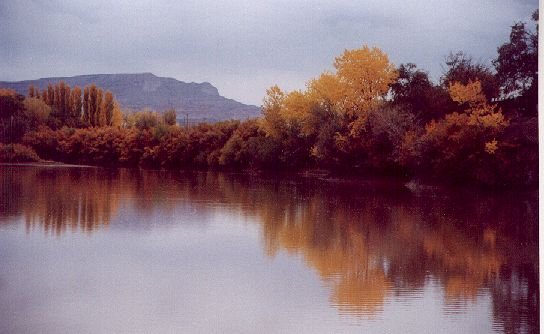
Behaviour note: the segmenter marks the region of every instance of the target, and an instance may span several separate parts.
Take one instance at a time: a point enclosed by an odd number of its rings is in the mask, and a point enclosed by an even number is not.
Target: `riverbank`
[[[538,187],[492,187],[479,184],[455,183],[437,180],[426,180],[396,175],[384,175],[349,172],[341,172],[323,169],[307,169],[295,171],[246,169],[241,170],[225,169],[186,168],[182,169],[175,169],[116,166],[104,166],[85,164],[74,164],[48,160],[33,162],[0,162],[0,166],[59,168],[69,168],[100,169],[116,171],[127,170],[136,172],[140,171],[159,172],[171,175],[187,175],[207,173],[231,175],[237,178],[257,178],[267,180],[271,182],[315,182],[316,187],[335,185],[350,188],[364,190],[362,189],[388,193],[409,193],[418,195],[436,197],[443,193],[452,191],[469,193],[474,191],[478,192],[504,194],[515,192],[533,193],[538,195]]]
[[[60,162],[50,161],[39,161],[37,162],[0,162],[0,166],[12,166],[35,167],[55,167],[78,168],[101,168],[103,167],[97,166],[86,165],[74,164],[68,164]]]

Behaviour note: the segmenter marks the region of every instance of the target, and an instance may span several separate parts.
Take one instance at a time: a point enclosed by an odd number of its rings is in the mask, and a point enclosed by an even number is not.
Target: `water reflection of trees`
[[[492,297],[495,326],[508,333],[538,332],[538,233],[536,196],[521,197],[517,194],[499,196],[477,192],[434,193],[415,195],[395,185],[335,184],[313,180],[285,180],[281,182],[273,178],[249,177],[210,173],[175,174],[166,172],[110,171],[99,169],[43,169],[27,168],[2,173],[0,215],[5,217],[23,215],[29,229],[42,225],[44,230],[59,233],[72,229],[92,230],[109,224],[123,202],[129,202],[140,216],[152,215],[154,210],[169,211],[184,203],[203,214],[219,206],[221,210],[233,210],[260,222],[264,249],[271,258],[282,251],[299,257],[316,272],[330,291],[330,302],[343,312],[364,316],[377,315],[390,298],[413,298],[432,280],[441,286],[445,300],[445,312],[456,311],[485,293]]]
[[[41,228],[48,233],[60,234],[68,230],[76,230],[91,231],[100,226],[106,226],[110,224],[112,213],[116,211],[119,202],[118,191],[120,184],[113,174],[102,172],[98,169],[62,168],[21,168],[2,168],[2,191],[7,193],[6,197],[3,197],[0,215],[5,216],[14,216],[18,213],[23,216],[28,231]],[[12,192],[13,188],[18,191]]]
[[[496,195],[473,191],[414,195],[398,187],[387,185],[369,188],[363,184],[337,185],[308,181],[299,183],[257,179],[226,180],[218,177],[204,182],[214,184],[213,189],[221,189],[220,195],[212,200],[239,203],[245,214],[257,217],[262,227],[265,252],[272,256],[282,251],[299,256],[318,273],[323,281],[331,290],[330,301],[342,311],[367,316],[377,314],[389,298],[410,298],[432,279],[442,286],[445,300],[445,312],[460,312],[462,308],[482,295],[491,294],[495,326],[508,333],[538,332],[538,243],[537,200],[535,195],[504,194]],[[191,198],[200,199],[209,195],[207,191],[190,193]]]

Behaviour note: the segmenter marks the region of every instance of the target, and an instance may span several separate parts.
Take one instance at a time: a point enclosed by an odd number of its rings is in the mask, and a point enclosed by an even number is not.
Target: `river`
[[[539,333],[538,228],[538,197],[536,192],[488,192],[471,190],[421,189],[414,192],[393,181],[323,180],[312,178],[283,178],[207,172],[169,172],[52,166],[0,166],[0,333],[454,333]]]

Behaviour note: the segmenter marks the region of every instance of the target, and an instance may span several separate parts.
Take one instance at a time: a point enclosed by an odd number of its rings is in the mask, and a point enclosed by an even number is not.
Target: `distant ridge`
[[[217,88],[207,82],[201,83],[187,83],[171,78],[159,77],[151,73],[137,73],[135,74],[99,74],[81,75],[70,77],[54,77],[12,82],[0,81],[0,87],[11,88],[22,94],[26,95],[31,84],[42,89],[46,88],[49,83],[55,83],[62,80],[72,87],[77,86],[83,87],[94,83],[99,87],[112,92],[123,108],[134,110],[139,110],[147,108],[157,111],[162,111],[172,108],[176,110],[179,118],[183,118],[188,113],[190,119],[197,119],[214,121],[219,120],[252,118],[260,116],[260,110],[257,106],[247,105],[219,95]]]

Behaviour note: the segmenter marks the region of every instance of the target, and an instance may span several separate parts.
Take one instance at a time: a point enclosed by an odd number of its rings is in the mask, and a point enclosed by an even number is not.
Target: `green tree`
[[[526,92],[532,85],[537,83],[538,63],[538,27],[533,33],[526,28],[526,24],[522,22],[518,22],[512,26],[510,36],[510,41],[501,45],[498,49],[498,57],[493,62],[497,71],[497,75],[501,84],[503,91],[505,94]],[[534,11],[533,18],[538,26],[538,11]]]
[[[153,112],[149,110],[144,110],[140,112],[138,112],[133,115],[135,120],[134,123],[135,127],[141,130],[155,128],[159,123],[159,117],[156,112]]]
[[[24,115],[30,129],[34,129],[38,128],[38,126],[46,124],[50,114],[51,114],[51,107],[44,102],[40,99],[28,97],[23,101],[24,107]]]
[[[24,108],[23,102],[24,96],[17,94],[14,90],[8,89],[4,89],[0,88],[0,118],[7,119],[20,113]]]
[[[519,22],[515,24],[511,27],[510,40],[498,48],[498,56],[493,63],[497,72],[497,77],[501,87],[502,94],[506,97],[521,97],[517,104],[520,105],[525,113],[532,115],[536,115],[537,111],[538,91],[538,10],[535,10],[532,17],[535,22],[536,28],[533,32],[527,28],[525,23]]]
[[[474,61],[472,57],[460,51],[456,53],[450,53],[446,58],[445,62],[446,66],[446,70],[441,79],[441,83],[445,89],[448,89],[451,84],[458,82],[466,85],[471,81],[477,81],[481,82],[482,90],[485,95],[488,99],[490,101],[499,95],[499,84],[489,66],[478,62]]]
[[[17,142],[23,135],[26,129],[26,124],[23,113],[24,109],[24,96],[17,93],[13,90],[9,89],[0,89],[0,141],[5,142]]]
[[[447,91],[443,87],[434,85],[429,78],[427,72],[418,69],[416,65],[411,63],[400,65],[398,71],[399,75],[395,83],[391,84],[392,100],[394,105],[400,107],[404,110],[409,111],[421,122],[427,122],[433,119],[442,117],[454,107]]]

